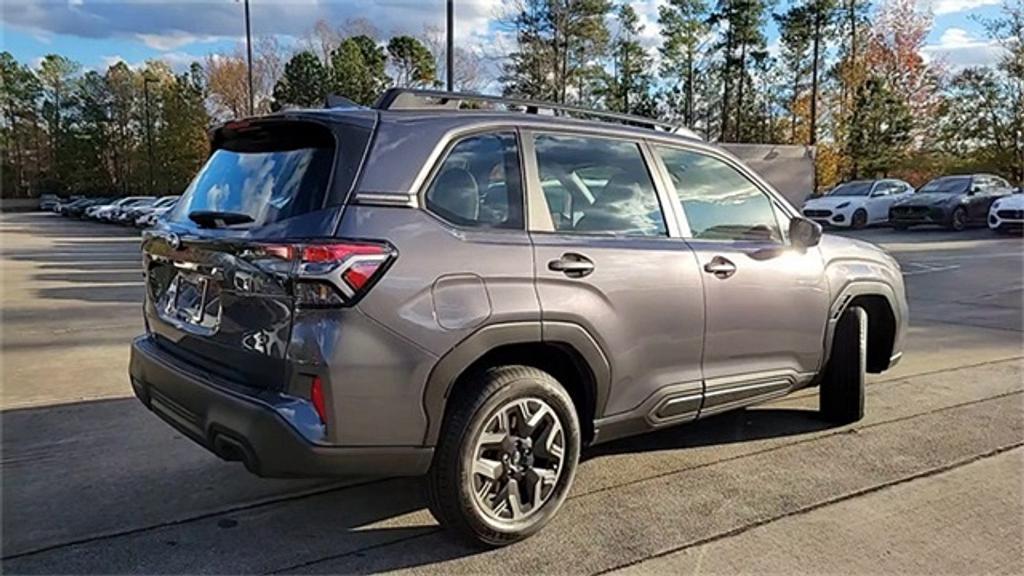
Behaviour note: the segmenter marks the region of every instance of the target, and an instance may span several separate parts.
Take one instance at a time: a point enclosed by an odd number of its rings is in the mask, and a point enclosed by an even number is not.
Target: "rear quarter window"
[[[278,122],[266,125],[257,125],[227,132],[215,141],[215,149],[183,195],[168,220],[189,224],[189,213],[199,211],[242,213],[253,219],[244,226],[256,227],[276,222],[322,208],[330,184],[336,153],[333,135],[327,128],[311,123]]]

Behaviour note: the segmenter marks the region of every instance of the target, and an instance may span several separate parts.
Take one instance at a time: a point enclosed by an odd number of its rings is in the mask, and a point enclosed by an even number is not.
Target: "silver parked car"
[[[536,533],[555,515],[569,493],[583,447],[719,414],[810,387],[820,387],[820,414],[836,424],[854,422],[863,416],[865,372],[882,373],[900,359],[909,315],[900,268],[892,257],[873,244],[826,235],[744,164],[719,148],[648,119],[554,105],[453,93],[392,89],[374,107],[294,110],[226,124],[214,131],[211,156],[173,210],[143,236],[146,332],[133,342],[129,373],[135,393],[146,407],[204,447],[263,476],[425,475],[430,510],[445,527],[480,544],[505,545]],[[510,111],[461,110],[461,102],[512,108]]]

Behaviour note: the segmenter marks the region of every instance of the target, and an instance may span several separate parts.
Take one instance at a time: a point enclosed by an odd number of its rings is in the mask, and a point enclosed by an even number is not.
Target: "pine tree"
[[[639,38],[643,28],[635,11],[629,3],[623,3],[619,8],[617,15],[619,30],[612,44],[613,72],[604,91],[606,108],[615,111],[652,116],[657,113],[651,96],[653,81],[651,72],[653,59],[640,42]]]
[[[661,56],[660,73],[670,82],[669,95],[669,105],[673,107],[675,102],[682,101],[682,117],[688,126],[695,126],[696,90],[698,74],[697,65],[698,51],[702,39],[707,32],[707,6],[704,0],[669,0],[666,5],[659,6],[658,21],[662,38],[662,43],[659,49]],[[669,116],[676,116],[675,111],[670,109]]]
[[[283,74],[274,87],[273,96],[275,110],[290,105],[301,107],[311,107],[322,105],[326,97],[327,83],[327,72],[318,57],[310,51],[301,51],[293,56],[285,65]]]
[[[404,35],[391,38],[387,46],[387,51],[393,66],[396,71],[395,85],[401,87],[418,87],[429,86],[437,82],[435,63],[432,54],[419,40],[410,36]]]

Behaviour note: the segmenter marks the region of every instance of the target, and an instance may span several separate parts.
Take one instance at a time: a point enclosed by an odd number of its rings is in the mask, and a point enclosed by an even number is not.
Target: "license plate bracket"
[[[191,278],[179,273],[176,282],[174,305],[177,316],[184,321],[195,324],[200,324],[204,319],[207,291],[207,279],[203,277],[197,277]]]

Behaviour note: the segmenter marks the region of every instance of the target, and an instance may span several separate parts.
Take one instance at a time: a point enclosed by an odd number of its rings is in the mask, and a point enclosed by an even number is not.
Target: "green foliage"
[[[668,87],[663,97],[667,105],[666,114],[672,118],[682,118],[687,125],[693,126],[697,112],[696,91],[701,75],[697,68],[698,53],[702,39],[708,31],[707,19],[708,9],[704,0],[669,0],[665,5],[659,6],[658,15],[662,43],[659,49],[661,60],[659,70],[662,76],[668,80]]]
[[[885,176],[890,174],[893,168],[900,165],[907,156],[912,140],[912,132],[914,121],[911,111],[906,102],[895,93],[885,79],[878,77],[871,77],[861,86],[856,98],[856,105],[860,111],[860,122],[851,128],[849,153],[858,159],[862,176]]]
[[[608,47],[609,35],[605,20],[612,6],[610,0],[521,0],[519,9],[508,23],[517,40],[517,49],[509,55],[502,78],[505,94],[548,101],[590,103],[602,84],[603,71],[599,63],[605,57]]]
[[[106,194],[181,193],[207,155],[206,131],[209,125],[203,70],[194,64],[188,72],[175,77],[164,63],[148,63],[143,70],[133,70],[121,61],[109,67],[104,74],[93,70],[81,74],[78,63],[57,55],[46,56],[36,71],[18,63],[8,52],[0,54],[0,100],[3,104],[3,120],[0,131],[4,143],[3,168],[3,194],[14,197],[45,193]],[[153,168],[155,184],[150,184],[147,132],[154,138]],[[147,76],[153,80],[148,83],[150,115],[147,124],[144,80]]]
[[[286,64],[281,78],[276,82],[273,92],[275,110],[287,105],[302,107],[312,107],[323,104],[326,96],[328,73],[316,55],[309,51],[301,51],[293,56]]]
[[[642,46],[639,39],[643,29],[635,10],[627,2],[619,7],[617,15],[619,27],[618,34],[612,45],[613,73],[607,77],[606,84],[602,91],[605,99],[605,106],[610,110],[627,113],[652,116],[656,115],[655,104],[651,96],[653,81],[652,73],[653,59]]]
[[[395,85],[402,87],[420,87],[429,86],[437,82],[436,71],[434,57],[424,44],[414,37],[402,35],[391,38],[387,46],[387,52],[396,71]]]

